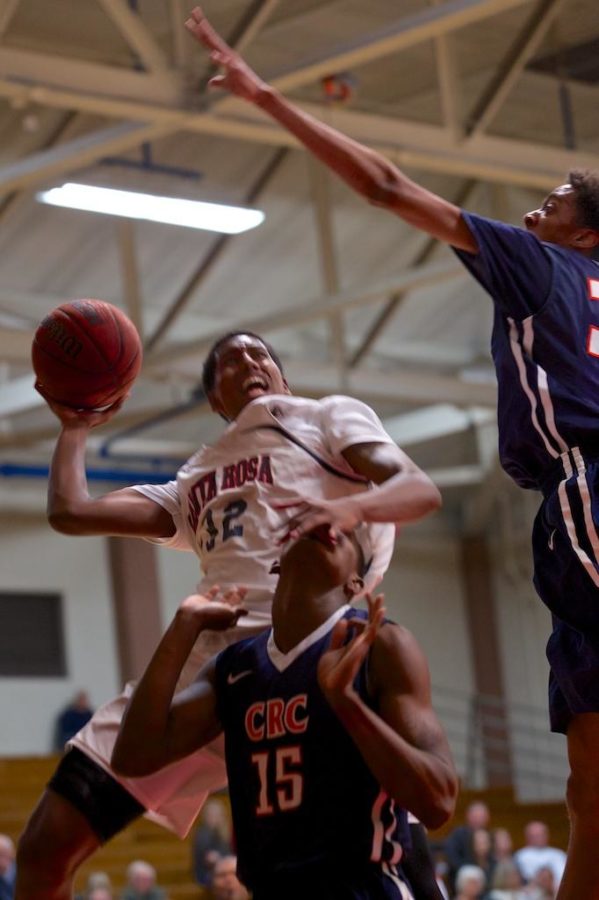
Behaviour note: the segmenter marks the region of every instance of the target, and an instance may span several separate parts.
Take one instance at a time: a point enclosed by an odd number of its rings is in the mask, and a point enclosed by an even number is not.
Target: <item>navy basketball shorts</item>
[[[536,517],[533,532],[534,582],[539,596],[552,613],[553,629],[547,645],[547,656],[551,669],[549,683],[549,710],[552,730],[566,734],[572,716],[580,713],[599,712],[599,533],[599,463],[593,462],[560,484],[546,496]]]
[[[313,900],[414,900],[413,894],[400,870],[396,867],[385,864],[379,865],[374,864],[361,873],[349,873],[344,866],[331,865],[329,869],[319,872],[312,870],[309,877],[297,872],[287,874],[283,872],[269,884],[262,887],[255,887],[252,894],[254,900],[305,900],[309,898]]]

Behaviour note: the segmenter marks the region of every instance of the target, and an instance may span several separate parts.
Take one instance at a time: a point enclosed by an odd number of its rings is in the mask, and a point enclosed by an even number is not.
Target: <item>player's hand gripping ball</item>
[[[35,333],[32,348],[32,364],[41,390],[48,399],[75,409],[100,409],[111,405],[127,393],[140,370],[142,361],[142,346],[138,332],[128,317],[117,307],[104,301],[92,299],[83,299],[62,304],[53,310],[42,320]]]

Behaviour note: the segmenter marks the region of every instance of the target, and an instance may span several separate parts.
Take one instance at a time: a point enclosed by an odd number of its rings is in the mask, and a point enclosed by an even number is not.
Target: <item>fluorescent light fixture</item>
[[[40,202],[67,208],[158,222],[228,234],[238,234],[260,225],[265,217],[263,212],[250,209],[107,188],[74,183],[66,183],[60,187],[38,193],[37,198]]]

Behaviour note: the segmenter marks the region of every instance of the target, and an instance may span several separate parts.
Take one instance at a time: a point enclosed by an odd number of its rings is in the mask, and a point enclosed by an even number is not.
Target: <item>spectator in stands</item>
[[[566,854],[563,850],[549,846],[549,830],[547,825],[540,821],[531,821],[525,827],[524,833],[525,837],[525,846],[514,853],[515,861],[526,883],[532,881],[535,875],[541,867],[549,867],[553,874],[556,887],[558,887],[562,877],[566,860]]]
[[[527,900],[555,900],[557,892],[557,888],[553,871],[549,866],[541,866],[537,871],[528,886]]]
[[[497,828],[492,832],[493,855],[496,863],[504,861],[513,861],[513,841],[510,832],[504,828]]]
[[[231,831],[231,819],[224,803],[215,798],[211,798],[204,805],[199,825],[194,835],[192,852],[193,856],[193,869],[196,882],[203,886],[211,884],[213,867],[221,857],[228,857],[232,855]]]
[[[476,828],[472,834],[472,860],[473,864],[479,866],[484,872],[488,884],[494,871],[496,862],[493,853],[493,844],[491,832],[485,828]]]
[[[0,834],[0,900],[13,900],[16,874],[15,863],[15,847],[11,838],[4,834]]]
[[[112,884],[109,875],[103,871],[91,872],[88,877],[86,887],[84,893],[76,895],[76,900],[112,900],[113,896]]]
[[[449,834],[445,842],[445,853],[448,864],[448,878],[450,893],[454,892],[456,887],[455,883],[456,875],[459,869],[466,864],[475,864],[476,860],[473,851],[472,837],[475,830],[480,829],[488,829],[490,818],[489,807],[483,801],[474,801],[465,810],[465,824],[457,827]]]
[[[121,894],[121,900],[166,900],[166,893],[156,885],[157,878],[156,871],[153,866],[146,862],[141,860],[136,860],[129,865],[127,869],[127,884]]]
[[[503,860],[497,863],[491,881],[491,891],[487,896],[489,900],[528,900],[529,896],[523,885],[523,880],[519,871],[515,863],[511,860]]]
[[[455,895],[454,900],[479,900],[483,897],[486,886],[486,879],[484,871],[479,866],[468,864],[461,867],[456,874],[455,885]]]
[[[211,900],[248,900],[249,895],[246,889],[237,878],[237,858],[232,854],[219,858],[215,863],[212,872],[212,879],[210,885],[210,896]]]
[[[78,732],[91,718],[93,713],[87,692],[83,691],[78,691],[75,695],[70,703],[59,713],[56,720],[53,745],[54,751],[62,753],[66,742]]]
[[[93,888],[89,893],[86,894],[86,900],[113,900],[113,895],[112,890],[106,887],[100,887]]]

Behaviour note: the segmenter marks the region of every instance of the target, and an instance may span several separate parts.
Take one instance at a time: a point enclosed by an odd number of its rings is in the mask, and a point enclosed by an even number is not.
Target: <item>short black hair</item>
[[[246,335],[254,338],[260,341],[264,346],[272,359],[283,376],[284,376],[283,366],[278,355],[271,345],[259,335],[246,329],[238,331],[228,332],[215,341],[208,353],[203,364],[202,375],[202,387],[206,397],[213,391],[215,382],[216,368],[218,353],[222,346],[234,338]]]
[[[569,172],[568,181],[574,190],[580,225],[594,230],[599,233],[599,170],[575,169]]]

